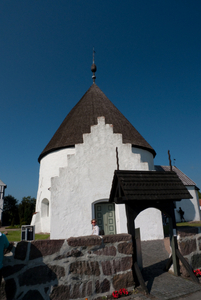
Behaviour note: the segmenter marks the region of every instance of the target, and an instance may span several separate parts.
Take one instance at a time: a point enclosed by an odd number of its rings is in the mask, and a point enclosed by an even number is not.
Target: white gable
[[[147,162],[141,161],[141,152],[145,158],[144,150],[138,149],[132,149],[131,144],[122,144],[122,134],[114,134],[112,125],[105,124],[105,117],[98,117],[98,125],[91,126],[91,133],[83,135],[83,144],[79,144],[75,146],[75,154],[68,156],[67,166],[59,169],[59,176],[52,178],[51,183],[51,218],[50,227],[51,239],[66,238],[72,236],[91,235],[91,226],[90,221],[93,215],[94,203],[103,200],[107,200],[109,197],[114,171],[117,167],[116,152],[118,146],[119,164],[120,169],[129,170],[153,170],[153,156],[150,152],[146,152]],[[126,219],[124,205],[116,205],[116,223],[117,233],[127,232],[126,225]],[[161,213],[155,209],[156,213],[150,215],[150,222],[161,221]],[[157,238],[162,238],[162,232],[158,232],[162,230],[162,226],[158,226],[157,232]]]

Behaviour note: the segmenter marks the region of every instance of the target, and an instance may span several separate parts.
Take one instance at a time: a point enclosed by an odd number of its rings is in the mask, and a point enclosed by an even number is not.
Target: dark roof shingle
[[[180,170],[177,167],[173,166],[172,167],[172,171],[174,171],[178,176],[183,183],[184,185],[189,186],[196,186],[196,183],[193,181],[186,175]],[[170,171],[170,166],[166,166],[156,165],[154,166],[156,171]]]
[[[109,202],[123,203],[126,201],[130,201],[134,200],[138,201],[142,200],[161,201],[165,201],[170,200],[175,201],[179,201],[182,199],[188,199],[192,198],[192,197],[175,172],[146,171],[124,171],[120,170],[116,172],[115,170]]]
[[[88,90],[81,99],[74,107],[66,117],[48,144],[39,156],[38,161],[42,160],[40,159],[52,151],[76,145],[74,144],[83,143],[83,133],[90,133],[90,127],[97,124],[97,118],[104,115],[106,124],[112,124],[113,126],[114,133],[121,133],[123,138],[123,143],[130,143],[134,146],[147,150],[155,156],[156,152],[124,116],[113,104],[100,89],[94,82]]]

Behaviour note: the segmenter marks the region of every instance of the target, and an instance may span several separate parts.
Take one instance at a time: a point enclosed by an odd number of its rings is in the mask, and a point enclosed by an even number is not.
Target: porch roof
[[[187,189],[179,178],[175,172],[171,171],[166,172],[154,171],[135,171],[115,170],[110,195],[109,202],[124,203],[135,200],[136,201],[155,201],[159,202],[164,201],[179,201],[183,199],[188,199],[192,198],[191,194],[189,193]]]

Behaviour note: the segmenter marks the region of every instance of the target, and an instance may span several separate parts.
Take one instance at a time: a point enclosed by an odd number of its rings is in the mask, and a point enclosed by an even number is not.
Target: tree
[[[2,217],[3,225],[12,225],[19,224],[18,206],[18,200],[16,200],[13,196],[9,195],[4,197],[4,201],[3,212]]]
[[[19,216],[20,220],[20,225],[29,225],[31,222],[32,216],[35,211],[36,200],[35,198],[31,198],[31,196],[27,196],[29,197],[23,197],[22,201],[21,202],[18,207]]]
[[[198,196],[200,200],[201,198],[201,192],[198,191]]]

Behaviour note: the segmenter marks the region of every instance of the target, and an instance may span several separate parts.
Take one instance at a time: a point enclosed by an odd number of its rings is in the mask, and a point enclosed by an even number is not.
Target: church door
[[[104,230],[104,234],[107,235],[112,234],[116,234],[115,214],[115,207],[113,203],[109,203],[103,202],[101,203],[99,203],[95,204],[95,218],[97,219],[97,223],[100,229],[100,230]]]

